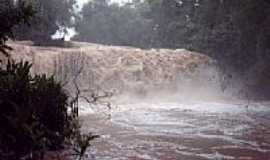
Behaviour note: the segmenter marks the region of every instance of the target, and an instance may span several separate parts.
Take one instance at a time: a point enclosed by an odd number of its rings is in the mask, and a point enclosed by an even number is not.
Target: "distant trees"
[[[58,30],[62,32],[66,32],[66,28],[71,26],[72,24],[72,19],[75,15],[75,10],[74,6],[76,1],[74,0],[35,0],[37,1],[32,1],[33,6],[34,6],[37,13],[36,13],[34,18],[30,21],[30,27],[26,25],[22,25],[16,28],[15,32],[17,39],[22,40],[31,40],[37,43],[41,43],[51,40],[51,36]]]
[[[270,21],[270,3],[265,0],[218,0],[214,1],[210,0],[134,0],[123,5],[113,3],[109,0],[92,0],[85,4],[79,14],[75,14],[74,4],[76,0],[38,0],[34,3],[36,4],[37,16],[31,22],[31,29],[25,25],[18,27],[15,31],[19,39],[29,39],[37,42],[50,40],[50,36],[60,29],[64,32],[66,27],[74,26],[78,34],[73,39],[73,40],[115,45],[120,45],[133,46],[143,48],[185,48],[202,52],[211,56],[223,63],[234,62],[233,67],[244,69],[254,64],[258,61],[270,59],[269,53]]]
[[[76,22],[76,29],[79,34],[74,38],[77,40],[108,44],[127,45],[135,46],[145,48],[153,47],[160,48],[186,48],[201,51],[225,63],[235,61],[235,66],[245,68],[255,63],[258,59],[263,59],[266,55],[269,59],[269,38],[270,31],[269,27],[270,21],[270,3],[264,0],[241,0],[237,1],[233,0],[218,1],[204,0],[154,0],[134,1],[125,5],[121,6],[109,3],[109,1],[100,1],[94,0],[85,5],[82,10],[80,19]]]
[[[170,48],[179,48],[186,47],[190,42],[190,37],[196,32],[192,31],[195,27],[191,17],[197,7],[194,0],[189,1],[165,0],[134,0],[131,2],[124,5],[114,4],[107,0],[102,1],[94,0],[91,1],[83,7],[80,18],[76,22],[76,30],[79,34],[73,39],[81,41],[86,41],[98,43],[134,46],[144,48],[153,48],[151,47],[159,48],[163,47]]]
[[[6,45],[6,41],[10,38],[14,38],[14,36],[12,30],[14,27],[22,23],[27,23],[29,19],[30,19],[34,12],[32,6],[25,0],[21,0],[16,2],[16,3],[12,0],[0,0],[0,52],[6,55],[8,55],[7,51],[11,49],[11,48]]]
[[[104,0],[102,1],[98,0],[94,0],[84,5],[80,14],[79,19],[77,19],[75,27],[78,35],[74,37],[74,40],[115,45],[124,45],[142,47],[146,47],[150,45],[151,39],[153,35],[153,26],[152,20],[145,17],[143,15],[147,8],[148,7],[146,3],[141,3],[137,1],[134,1],[123,6],[119,6],[119,4],[114,3]]]
[[[264,0],[241,0],[237,1],[233,0],[217,1],[205,0],[201,0],[197,9],[192,17],[195,25],[195,31],[193,35],[192,44],[191,48],[202,51],[219,60],[223,63],[230,64],[235,68],[241,70],[245,70],[252,66],[259,61],[269,60],[270,28],[269,29],[270,21],[270,3]]]
[[[242,70],[250,67],[259,61],[269,59],[270,16],[270,3],[264,0],[260,0],[256,1],[252,0],[226,0],[222,1],[204,0],[160,0],[158,1],[148,0],[152,7],[150,12],[158,13],[158,19],[154,13],[153,19],[158,27],[159,25],[158,32],[159,37],[155,40],[160,41],[160,47],[178,48],[182,47],[199,51],[210,55],[221,62],[220,63],[230,64],[235,68]]]

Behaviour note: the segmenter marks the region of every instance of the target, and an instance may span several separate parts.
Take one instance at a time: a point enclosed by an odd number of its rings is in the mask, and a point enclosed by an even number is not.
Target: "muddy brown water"
[[[94,111],[93,113],[84,113],[81,118],[83,119],[83,130],[93,132],[102,136],[100,139],[94,141],[89,151],[87,160],[169,160],[234,160],[270,160],[270,103],[253,103],[248,106],[244,103],[225,103],[195,102],[193,103],[134,103],[119,105],[110,111],[110,117],[107,117],[100,113]]]

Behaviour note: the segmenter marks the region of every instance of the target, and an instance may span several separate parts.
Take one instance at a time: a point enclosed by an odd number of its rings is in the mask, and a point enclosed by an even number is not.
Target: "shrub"
[[[5,68],[0,69],[0,128],[1,126],[0,135],[0,159],[15,160],[25,157],[37,151],[40,153],[50,150],[56,150],[61,148],[65,140],[71,137],[77,129],[73,126],[75,118],[72,113],[69,113],[68,96],[62,88],[61,84],[55,81],[53,76],[48,78],[46,75],[38,75],[32,76],[30,73],[31,65],[27,62],[21,62],[17,63],[13,61],[9,61]]]

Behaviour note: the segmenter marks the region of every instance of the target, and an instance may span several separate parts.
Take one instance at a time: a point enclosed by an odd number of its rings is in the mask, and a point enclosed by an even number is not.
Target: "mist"
[[[265,160],[270,159],[270,102],[270,47],[270,3],[265,0],[228,0],[224,1],[202,0],[38,0],[34,1],[20,0],[0,0],[0,128],[0,159],[15,160],[19,159],[40,160],[60,159],[97,160],[180,160],[214,160],[218,159]]]

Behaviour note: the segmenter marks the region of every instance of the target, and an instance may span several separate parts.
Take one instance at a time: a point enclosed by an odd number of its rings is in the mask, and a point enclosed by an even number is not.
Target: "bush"
[[[60,149],[63,145],[65,140],[72,136],[77,129],[73,126],[75,118],[72,113],[69,113],[68,97],[62,88],[61,84],[55,81],[53,77],[48,77],[45,75],[38,75],[32,76],[30,73],[31,64],[27,62],[22,62],[16,63],[10,60],[4,69],[0,69],[0,128],[1,126],[0,135],[0,159],[15,160],[28,156],[37,151],[40,153],[50,150],[55,150]]]

